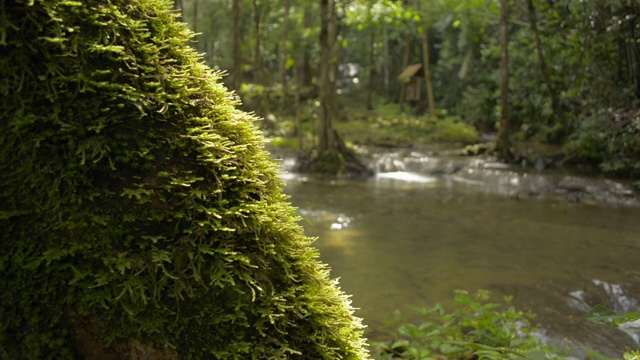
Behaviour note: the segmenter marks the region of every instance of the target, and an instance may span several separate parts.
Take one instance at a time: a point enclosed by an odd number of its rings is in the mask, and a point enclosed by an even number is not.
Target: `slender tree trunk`
[[[242,64],[241,41],[240,16],[240,0],[233,0],[232,5],[232,10],[233,36],[232,41],[233,45],[233,87],[236,92],[240,91],[242,80]]]
[[[298,145],[300,150],[304,153],[304,135],[302,127],[302,122],[300,112],[300,88],[303,86],[301,76],[302,67],[294,67],[294,82],[295,86],[294,99],[294,106],[295,108],[294,119],[296,126],[296,132],[298,140]]]
[[[262,52],[262,36],[260,28],[261,28],[261,5],[260,0],[253,0],[254,14],[254,22],[255,42],[255,46],[254,50],[255,54],[254,65],[254,82],[262,87],[261,97],[259,109],[259,115],[263,116],[263,117],[270,113],[269,88],[270,82],[267,78],[264,68],[264,62]]]
[[[428,30],[423,22],[423,28],[421,32],[422,41],[423,59],[423,64],[426,87],[427,93],[429,114],[431,118],[437,118],[436,106],[433,87],[432,80],[430,61],[429,49],[428,34]]]
[[[287,70],[288,48],[289,17],[290,9],[290,0],[284,0],[284,8],[283,31],[280,61],[281,84],[282,86],[282,104],[283,110],[287,110],[289,107],[289,98],[288,100],[289,93],[287,77]]]
[[[384,63],[384,94],[386,99],[390,98],[389,97],[390,85],[390,67],[389,58],[390,60],[389,51],[388,26],[387,23],[383,23],[383,29]]]
[[[405,48],[402,66],[402,70],[406,69],[409,65],[411,59],[413,42],[413,30],[410,21],[406,21],[405,26],[406,24]],[[406,83],[401,78],[400,100],[400,108],[403,113],[406,100]],[[409,6],[409,3],[406,5]]]
[[[332,0],[320,0],[320,13],[321,17],[320,40],[319,88],[320,108],[320,118],[318,140],[318,152],[320,157],[331,157],[331,153],[335,151],[335,146],[333,132],[333,124],[336,117],[335,98],[335,74],[331,74],[334,49],[334,45],[336,41],[337,35],[334,17],[335,17],[335,2]]]
[[[260,20],[260,0],[253,0],[254,30],[255,37],[254,48],[254,82],[257,84],[262,84],[262,60],[261,43]]]
[[[311,65],[310,44],[305,42],[304,47],[302,53],[302,60],[300,66],[302,67],[301,80],[302,80],[301,84],[304,86],[308,86],[312,84],[312,72]],[[311,7],[305,6],[303,12],[303,29],[305,32],[313,26],[313,19],[314,15],[311,11]]]
[[[432,80],[430,60],[429,47],[429,37],[427,24],[422,20],[419,25],[422,44],[423,62],[423,66],[427,95],[428,106],[429,116],[432,118],[436,118],[437,116],[436,106]],[[416,1],[416,9],[419,14],[421,13],[420,5],[421,1]]]
[[[557,92],[555,87],[551,80],[549,72],[547,68],[539,32],[537,26],[537,20],[536,11],[532,0],[527,0],[527,7],[531,25],[531,29],[534,35],[540,72],[544,81],[548,88],[552,102],[552,108],[554,115],[561,116],[561,112],[559,108],[559,101]]]
[[[375,46],[376,28],[372,23],[370,26],[370,44],[369,63],[368,76],[367,99],[366,104],[367,110],[373,110],[373,102],[372,102],[374,82],[374,74],[375,58],[374,60],[375,52]],[[371,8],[371,2],[370,5]]]
[[[512,157],[510,140],[509,117],[509,110],[508,101],[509,97],[508,90],[509,72],[508,65],[508,7],[507,0],[500,0],[500,38],[501,50],[500,73],[500,82],[499,84],[500,96],[499,100],[500,114],[499,122],[500,126],[494,145],[494,150],[502,159],[509,159]]]

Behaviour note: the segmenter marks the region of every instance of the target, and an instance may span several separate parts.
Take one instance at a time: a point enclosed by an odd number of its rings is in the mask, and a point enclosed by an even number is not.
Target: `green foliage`
[[[585,315],[585,319],[595,323],[603,324],[608,325],[613,327],[617,327],[622,324],[635,321],[640,319],[640,313],[629,313],[618,315],[614,312],[602,305],[596,305]]]
[[[422,320],[417,323],[402,323],[392,335],[394,340],[390,342],[376,344],[377,359],[416,359],[426,360],[449,359],[546,359],[557,358],[550,349],[540,344],[531,334],[532,329],[528,319],[532,316],[510,307],[501,310],[501,305],[488,302],[490,295],[488,291],[480,290],[472,297],[463,291],[458,291],[454,297],[455,303],[453,310],[448,312],[441,306],[437,305],[430,309],[418,309]],[[510,302],[510,298],[505,298],[506,302]]]
[[[346,140],[358,144],[384,146],[410,146],[416,144],[431,142],[454,143],[460,143],[467,144],[477,142],[479,138],[477,131],[471,126],[460,121],[459,117],[445,116],[440,119],[429,119],[425,116],[418,117],[399,112],[396,104],[381,107],[379,112],[365,118],[358,118],[337,124],[336,127]]]
[[[613,110],[609,108],[595,111],[580,124],[576,133],[567,146],[568,151],[572,151],[579,155],[583,160],[598,164],[606,172],[616,174],[636,174],[640,172],[640,111],[623,109]]]
[[[281,359],[285,358],[366,359],[359,320],[354,318],[346,297],[328,276],[328,268],[319,262],[282,191],[276,165],[263,149],[263,138],[253,125],[254,118],[236,109],[234,97],[219,83],[219,75],[200,63],[200,57],[188,45],[193,35],[176,21],[170,2],[161,0],[120,0],[102,1],[22,0],[0,8],[0,185],[0,288],[0,356],[4,359],[62,359],[130,354],[135,343],[181,359]]]
[[[628,313],[620,315],[600,304],[595,306],[586,314],[584,318],[589,321],[599,324],[607,325],[613,327],[619,327],[624,324],[640,320],[640,313]],[[640,359],[640,349],[633,351],[628,351],[623,354],[624,360],[636,360]],[[590,355],[597,359],[609,360],[611,359],[593,350],[587,349]]]

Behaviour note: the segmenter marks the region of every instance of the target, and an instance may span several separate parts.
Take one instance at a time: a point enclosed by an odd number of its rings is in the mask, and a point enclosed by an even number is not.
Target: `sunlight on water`
[[[422,183],[432,183],[438,180],[434,177],[427,176],[415,173],[400,171],[395,172],[391,172],[377,173],[376,176],[377,179],[389,179],[407,182]]]

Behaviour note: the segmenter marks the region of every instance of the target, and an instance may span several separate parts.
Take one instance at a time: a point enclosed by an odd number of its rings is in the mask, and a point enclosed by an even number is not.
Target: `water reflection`
[[[438,176],[416,173],[408,165],[406,171],[396,171],[364,181],[346,181],[332,182],[309,179],[305,181],[287,180],[286,192],[292,196],[292,202],[313,225],[307,225],[307,234],[319,238],[315,244],[320,249],[322,260],[332,265],[332,276],[341,278],[342,288],[352,295],[359,314],[372,330],[371,337],[381,336],[384,322],[396,308],[409,313],[407,306],[428,306],[449,300],[456,289],[490,289],[498,298],[512,293],[517,307],[538,313],[537,321],[552,342],[564,343],[566,339],[598,349],[611,355],[619,355],[626,346],[634,347],[633,339],[619,330],[586,323],[582,318],[586,307],[572,304],[571,299],[582,298],[589,307],[607,298],[604,284],[617,284],[628,299],[640,299],[640,274],[637,269],[640,246],[640,209],[602,206],[596,204],[572,203],[551,198],[522,199],[505,192],[490,191],[491,182],[484,181],[481,170],[477,178],[443,173]],[[536,176],[515,173],[503,177],[507,190]],[[479,183],[456,181],[456,176]],[[621,298],[614,290],[608,298]]]

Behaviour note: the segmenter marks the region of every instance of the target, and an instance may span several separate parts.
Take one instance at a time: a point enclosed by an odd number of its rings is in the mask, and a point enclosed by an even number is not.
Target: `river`
[[[446,153],[405,151],[371,155],[371,164],[378,172],[374,177],[364,180],[321,180],[285,171],[282,176],[286,183],[285,191],[302,217],[307,235],[319,238],[314,244],[320,251],[322,260],[332,267],[332,277],[339,277],[342,290],[352,295],[353,304],[369,329],[367,335],[375,340],[384,338],[386,321],[396,309],[410,316],[410,306],[428,307],[451,300],[455,290],[489,289],[497,300],[513,294],[515,307],[537,313],[534,324],[542,329],[539,334],[546,341],[576,349],[586,346],[612,356],[620,356],[625,347],[637,348],[637,333],[590,324],[582,318],[591,306],[601,303],[619,312],[638,311],[640,296],[640,208],[637,196],[628,184],[600,178],[576,176],[566,170],[540,171],[497,163],[487,159],[457,157]]]

